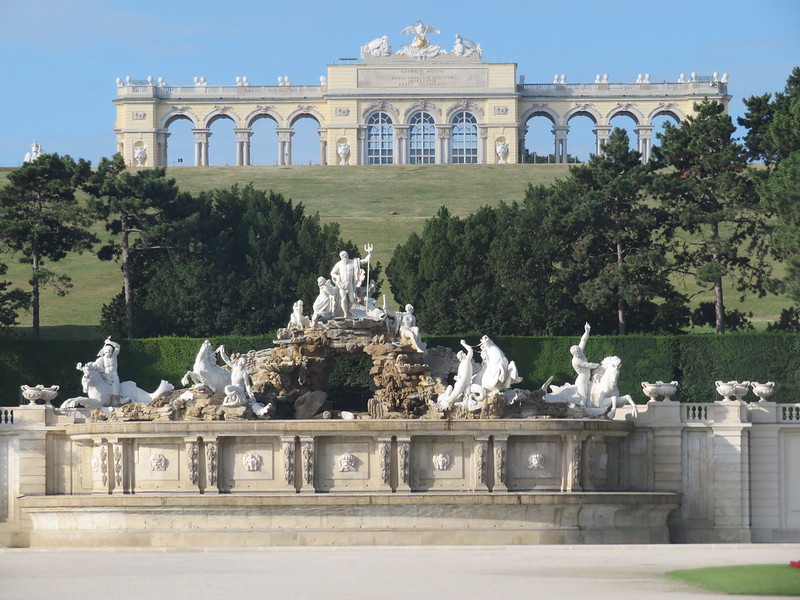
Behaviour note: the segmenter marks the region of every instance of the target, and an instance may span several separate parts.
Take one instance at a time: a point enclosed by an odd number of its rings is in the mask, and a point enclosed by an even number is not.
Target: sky
[[[234,85],[236,76],[247,76],[252,85],[276,85],[278,76],[290,76],[293,84],[318,84],[327,67],[344,57],[358,57],[360,45],[386,34],[395,48],[407,42],[400,30],[420,19],[441,29],[441,35],[428,38],[449,48],[456,33],[482,44],[486,62],[515,62],[528,83],[551,83],[555,74],[566,74],[568,83],[593,82],[597,73],[607,73],[611,82],[634,82],[638,74],[649,73],[652,81],[676,81],[680,73],[729,74],[730,114],[735,118],[744,114],[743,98],[782,90],[792,68],[800,64],[800,0],[575,0],[563,2],[537,0],[404,2],[367,1],[179,0],[0,0],[0,166],[19,166],[35,137],[46,151],[96,161],[115,152],[114,118],[117,77],[139,79],[163,77],[170,85],[191,85],[195,76],[204,76],[210,85]],[[212,165],[236,164],[233,126],[220,119],[211,130],[210,161]],[[317,124],[305,118],[298,123],[293,152],[295,165],[318,161]],[[571,121],[569,151],[585,161],[594,143],[588,118]],[[181,155],[191,165],[192,137],[186,122],[178,121],[169,140],[171,165]],[[543,119],[531,120],[525,146],[539,153],[552,152],[552,135]],[[253,138],[253,164],[273,164],[278,146],[257,129]]]

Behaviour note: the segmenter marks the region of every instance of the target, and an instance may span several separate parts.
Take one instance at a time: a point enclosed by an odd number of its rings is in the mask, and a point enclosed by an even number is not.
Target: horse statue
[[[113,386],[107,382],[103,375],[102,369],[92,362],[86,364],[78,363],[76,369],[82,371],[83,375],[81,381],[83,391],[88,397],[74,398],[66,400],[61,408],[75,408],[80,405],[89,408],[112,407]],[[175,388],[168,382],[163,380],[154,392],[150,393],[138,387],[135,382],[125,381],[120,384],[120,404],[137,403],[146,404]]]
[[[192,370],[187,372],[181,380],[182,385],[188,386],[190,378],[194,385],[204,385],[210,389],[215,393],[225,391],[225,387],[231,385],[231,372],[217,364],[215,353],[209,340],[205,340],[197,354],[194,362]]]
[[[621,358],[614,356],[610,356],[603,359],[602,363],[593,372],[590,394],[590,404],[588,408],[591,411],[600,411],[601,415],[606,415],[609,419],[613,419],[617,408],[628,403],[632,408],[633,417],[639,416],[637,406],[630,395],[620,395],[617,385],[621,364]]]
[[[593,370],[588,399],[583,399],[578,393],[577,387],[573,384],[567,384],[563,386],[551,386],[551,392],[545,395],[545,400],[549,402],[567,402],[589,417],[606,417],[613,420],[617,408],[628,403],[632,408],[632,413],[635,418],[638,414],[637,406],[630,395],[620,395],[617,384],[621,366],[621,358],[614,356],[604,357],[601,364]]]

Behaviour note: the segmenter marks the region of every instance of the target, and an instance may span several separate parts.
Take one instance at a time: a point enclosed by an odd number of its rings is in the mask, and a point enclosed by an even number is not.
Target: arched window
[[[453,124],[451,140],[451,163],[478,163],[478,140],[476,118],[470,112],[464,111],[460,111],[454,115],[450,122]]]
[[[393,164],[393,128],[390,116],[384,112],[375,112],[367,119],[367,164]]]
[[[429,113],[423,112],[416,112],[411,117],[409,121],[410,126],[409,133],[409,149],[408,160],[409,164],[431,164],[435,163],[435,143],[436,137],[433,117]]]

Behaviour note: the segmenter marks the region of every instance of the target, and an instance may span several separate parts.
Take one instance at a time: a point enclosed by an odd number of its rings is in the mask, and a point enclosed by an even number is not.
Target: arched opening
[[[625,130],[629,139],[629,148],[632,150],[638,150],[638,135],[636,131],[637,127],[637,121],[636,116],[628,112],[618,112],[610,119],[609,123],[612,129],[617,128]]]
[[[680,119],[675,115],[671,113],[662,113],[650,119],[653,126],[651,138],[651,146],[656,146],[660,145],[661,141],[659,138],[659,134],[663,134],[665,124],[669,123],[677,127],[680,123]]]
[[[194,166],[194,144],[193,123],[188,117],[181,115],[173,118],[165,124],[168,134],[167,141],[166,162],[168,167],[187,166]]]
[[[394,145],[394,130],[391,118],[386,112],[375,112],[367,120],[366,159],[366,164],[393,164],[394,160],[393,143]]]
[[[475,117],[471,112],[465,111],[458,111],[451,119],[452,126],[451,139],[451,155],[450,160],[452,163],[461,164],[469,163],[473,164],[478,162],[478,142],[477,121]]]
[[[278,124],[272,116],[264,115],[260,115],[252,121],[251,127],[252,135],[250,139],[250,159],[251,165],[278,165],[278,136],[275,130]]]
[[[307,114],[303,114],[293,121],[291,125],[294,131],[292,138],[292,163],[296,165],[305,165],[320,164],[320,137],[318,131],[320,124],[316,118]]]
[[[555,162],[553,129],[554,122],[549,114],[539,113],[533,113],[525,123],[526,131],[524,138],[524,146],[521,157],[521,162],[528,163],[551,163]]]
[[[409,164],[431,164],[435,163],[435,153],[436,135],[433,116],[425,112],[419,111],[411,115],[409,122],[408,145],[408,160]]]
[[[571,163],[580,162],[587,162],[592,154],[596,153],[596,135],[594,131],[596,124],[594,117],[588,113],[584,112],[577,112],[569,117],[568,123],[569,127],[568,140],[568,151],[567,162]]]
[[[220,115],[212,118],[207,124],[211,134],[209,141],[209,166],[234,166],[237,164],[236,159],[236,136],[233,130],[235,125],[234,119],[226,115]]]

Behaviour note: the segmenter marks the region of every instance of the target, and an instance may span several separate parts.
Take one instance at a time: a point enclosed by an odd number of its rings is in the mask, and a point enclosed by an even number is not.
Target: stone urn
[[[738,401],[742,400],[744,396],[746,396],[750,389],[750,381],[745,381],[743,382],[734,382],[734,387],[733,394]]]
[[[655,383],[641,382],[642,390],[645,396],[647,396],[650,401],[655,401],[660,394],[659,387],[659,382]]]
[[[46,405],[51,405],[53,399],[57,397],[59,386],[53,386],[46,388],[40,383],[36,386],[21,385],[22,396],[27,400],[29,405],[36,405],[38,400],[44,400]]]
[[[659,394],[663,397],[663,401],[667,402],[671,402],[671,397],[677,393],[678,389],[678,381],[666,382],[656,381]]]
[[[716,381],[715,384],[717,393],[723,397],[723,401],[733,401],[734,389],[738,382],[734,381],[724,382],[720,381]]]
[[[773,393],[775,384],[773,382],[761,383],[755,382],[751,382],[752,389],[754,394],[759,398],[759,402],[766,402],[768,397]]]

